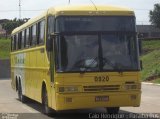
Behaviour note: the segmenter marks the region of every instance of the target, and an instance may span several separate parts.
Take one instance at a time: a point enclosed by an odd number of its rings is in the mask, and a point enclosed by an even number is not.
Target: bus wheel
[[[18,88],[18,97],[21,102],[24,103],[26,102],[26,98],[22,93],[22,88],[21,83],[19,83]]]
[[[48,97],[46,88],[45,87],[42,93],[42,113],[47,114],[45,115],[50,115],[51,114],[50,109],[48,106]]]
[[[107,107],[106,109],[109,115],[110,114],[118,114],[120,109],[120,107]]]

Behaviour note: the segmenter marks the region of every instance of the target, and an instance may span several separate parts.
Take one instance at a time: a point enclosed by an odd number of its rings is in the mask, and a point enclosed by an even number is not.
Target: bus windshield
[[[57,72],[93,72],[116,71],[134,71],[139,69],[138,56],[137,44],[134,18],[128,17],[120,17],[120,21],[117,20],[117,17],[108,17],[112,21],[108,22],[107,21],[107,17],[97,17],[92,20],[93,21],[96,19],[101,20],[94,23],[89,23],[83,26],[83,18],[85,18],[87,22],[87,17],[74,17],[73,18],[69,17],[64,18],[60,17],[59,21],[57,18],[57,31],[61,34],[59,36],[56,40],[56,49],[57,65]],[[70,24],[71,19],[77,23]],[[101,21],[106,21],[107,23],[105,23]],[[105,25],[107,24],[110,26],[108,27]],[[62,21],[62,23],[58,23],[58,22]],[[78,19],[82,21],[81,23]],[[65,23],[66,18],[67,22]],[[67,18],[70,21],[68,22]]]

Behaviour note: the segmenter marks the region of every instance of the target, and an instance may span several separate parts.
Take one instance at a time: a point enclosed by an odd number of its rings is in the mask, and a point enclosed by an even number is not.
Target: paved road
[[[22,115],[18,115],[19,118],[17,119],[20,119],[25,117],[33,119],[37,118],[38,119],[44,118],[48,119],[52,117],[48,117],[42,114],[41,113],[41,105],[38,103],[34,101],[29,101],[28,103],[24,104],[21,103],[17,98],[17,93],[11,89],[11,87],[10,80],[0,80],[0,113],[26,113]],[[142,86],[142,92],[143,90],[142,97],[141,106],[139,107],[122,107],[120,113],[129,113],[127,112],[134,113],[160,113],[160,86],[159,86],[144,84]],[[83,110],[76,110],[73,112],[80,113],[104,113],[106,112],[105,109],[101,108],[97,108],[99,109]],[[0,119],[1,119],[2,116],[0,114]],[[71,113],[69,112],[68,112],[66,113]],[[71,112],[72,114],[72,111]],[[27,114],[28,113],[30,114]]]

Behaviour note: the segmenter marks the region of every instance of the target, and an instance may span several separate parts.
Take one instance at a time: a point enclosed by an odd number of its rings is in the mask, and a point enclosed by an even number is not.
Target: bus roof
[[[69,5],[67,6],[63,6],[55,7],[51,7],[50,10],[55,10],[56,12],[63,11],[133,11],[131,9],[117,6],[105,5],[99,5],[95,6],[91,5],[81,5],[77,6]]]
[[[44,16],[51,15],[59,16],[70,15],[83,15],[96,16],[94,15],[99,16],[101,15],[106,16],[134,16],[134,11],[128,8],[121,7],[117,6],[103,5],[104,6],[100,5],[95,5],[97,6],[89,5],[81,5],[77,6],[67,5],[69,6],[52,7],[50,8],[46,11],[37,17],[34,18],[29,20],[29,21],[19,27],[18,27],[12,31],[12,35],[13,34],[17,32],[19,32],[19,30],[21,30],[27,27],[28,26],[29,26],[42,19],[46,17]]]

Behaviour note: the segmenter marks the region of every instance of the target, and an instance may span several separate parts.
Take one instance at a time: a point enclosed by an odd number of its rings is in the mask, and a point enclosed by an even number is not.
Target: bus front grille
[[[98,86],[100,85],[96,86],[85,86],[83,87],[85,92],[92,92],[105,91],[116,91],[120,89],[120,85],[104,85]]]

